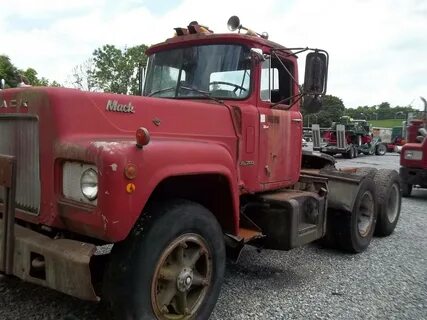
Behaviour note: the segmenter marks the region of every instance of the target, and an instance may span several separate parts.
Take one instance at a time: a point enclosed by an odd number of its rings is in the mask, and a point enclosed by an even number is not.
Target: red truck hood
[[[17,217],[29,221],[62,227],[55,202],[59,196],[60,184],[60,162],[68,160],[99,164],[98,151],[115,153],[112,146],[118,145],[125,146],[133,145],[136,141],[135,134],[138,127],[145,127],[151,135],[150,147],[158,147],[166,142],[201,142],[207,145],[220,145],[227,150],[234,162],[237,152],[237,137],[231,116],[231,111],[225,106],[212,101],[173,100],[112,94],[92,93],[72,89],[33,87],[0,91],[0,152],[17,156]],[[125,160],[128,155],[124,152],[119,154]],[[174,154],[170,154],[168,160],[173,161]],[[115,152],[121,152],[119,147]]]
[[[6,114],[34,115],[39,117],[41,127],[47,126],[53,128],[56,133],[52,138],[60,136],[69,136],[108,138],[134,137],[136,129],[142,126],[146,127],[151,133],[169,135],[191,135],[203,136],[218,135],[218,133],[234,134],[231,121],[224,123],[223,113],[207,112],[214,105],[221,108],[228,109],[213,101],[175,100],[102,93],[91,93],[73,89],[34,87],[5,90],[0,92],[0,116]],[[205,118],[210,118],[207,122]]]

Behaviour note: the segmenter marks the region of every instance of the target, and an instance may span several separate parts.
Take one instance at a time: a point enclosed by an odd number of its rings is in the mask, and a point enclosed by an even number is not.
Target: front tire
[[[156,204],[150,207],[148,211],[144,213],[143,220],[140,224],[125,241],[114,245],[110,264],[107,270],[106,285],[106,295],[111,304],[113,313],[117,319],[159,319],[163,320],[208,319],[217,301],[223,279],[225,266],[225,250],[222,232],[218,222],[211,212],[196,203],[184,200],[175,200],[162,204]]]

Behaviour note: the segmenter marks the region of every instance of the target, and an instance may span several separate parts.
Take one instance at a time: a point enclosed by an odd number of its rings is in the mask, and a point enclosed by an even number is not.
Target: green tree
[[[312,115],[308,115],[304,117],[306,126],[315,123],[319,124],[322,127],[331,127],[332,123],[338,121],[340,117],[344,115],[345,107],[343,101],[338,97],[331,95],[325,95],[323,98],[323,105],[321,111]]]
[[[25,78],[26,82],[31,85],[36,86],[40,85],[40,81],[37,76],[37,74],[38,74],[36,70],[32,68],[28,68],[24,71],[19,71],[23,78]]]
[[[93,51],[93,69],[88,72],[88,80],[92,83],[94,88],[103,91],[125,94],[138,94],[139,83],[138,82],[138,69],[140,65],[146,65],[147,58],[145,54],[147,46],[141,45],[121,50],[113,45],[105,45]]]
[[[416,113],[417,110],[414,109],[410,106],[396,106],[392,107],[389,102],[383,102],[379,105],[365,106],[360,106],[356,108],[349,108],[344,111],[345,115],[349,116],[354,119],[378,120],[399,118],[401,119],[405,119],[409,113]]]
[[[0,79],[4,79],[5,81],[6,87],[16,87],[18,84],[20,79],[19,78],[18,69],[13,65],[8,56],[4,55],[0,55]]]
[[[60,86],[62,85],[55,81],[50,82],[46,77],[38,78],[38,72],[33,68],[28,68],[25,70],[21,70],[16,67],[11,61],[9,57],[5,55],[0,55],[0,79],[5,79],[6,87],[9,88],[17,87],[22,81],[27,84],[34,86]]]

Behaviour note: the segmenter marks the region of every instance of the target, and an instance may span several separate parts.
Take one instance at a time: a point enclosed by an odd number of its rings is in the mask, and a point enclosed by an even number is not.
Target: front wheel
[[[225,266],[225,248],[221,229],[215,217],[205,208],[195,203],[183,200],[175,200],[165,204],[155,205],[145,214],[151,216],[148,222],[144,222],[124,242],[114,245],[112,253],[111,262],[107,270],[106,285],[106,295],[111,304],[116,319],[159,319],[163,320],[208,319],[216,303],[221,287]]]
[[[376,146],[376,152],[375,150],[376,155],[381,155],[381,156],[386,154],[387,150],[387,148],[385,144],[381,143]]]

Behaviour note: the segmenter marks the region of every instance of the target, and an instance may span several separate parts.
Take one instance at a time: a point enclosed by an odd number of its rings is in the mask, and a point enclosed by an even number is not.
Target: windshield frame
[[[188,44],[171,48],[165,48],[165,49],[153,52],[148,56],[146,68],[146,73],[144,78],[144,82],[142,90],[142,95],[146,97],[151,96],[151,97],[167,99],[180,100],[195,100],[204,99],[204,100],[212,98],[223,100],[242,101],[250,99],[252,95],[254,88],[255,65],[253,57],[250,51],[250,47],[242,43],[218,42],[213,43],[200,43]],[[221,96],[213,95],[210,97],[201,94],[199,95],[186,96],[184,95],[177,95],[179,88],[178,81],[175,86],[175,92],[172,88],[170,89],[174,94],[174,96],[160,96],[152,95],[154,91],[146,92],[147,88],[147,80],[149,80],[149,76],[150,64],[152,60],[153,55],[174,50],[184,49],[194,47],[198,47],[211,46],[214,45],[219,45],[236,46],[241,47],[248,52],[249,64],[249,69],[242,69],[242,71],[249,71],[249,83],[247,89],[247,93],[242,97],[237,97]],[[179,76],[181,76],[181,72],[186,70],[181,67],[179,70]],[[198,87],[194,87],[195,91],[199,90],[203,91],[204,90]]]

